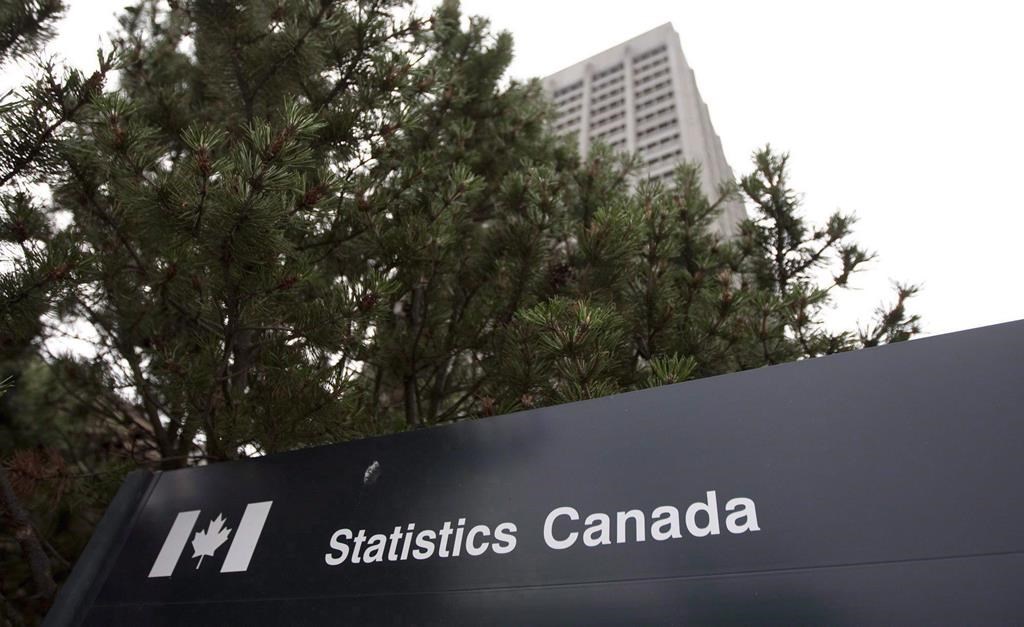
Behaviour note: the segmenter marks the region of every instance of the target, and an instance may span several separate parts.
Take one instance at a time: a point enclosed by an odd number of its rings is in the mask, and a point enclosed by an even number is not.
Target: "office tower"
[[[543,79],[544,89],[557,106],[556,132],[577,136],[581,155],[585,155],[595,141],[603,141],[614,149],[637,153],[644,161],[643,176],[660,179],[670,185],[675,166],[683,160],[699,162],[702,166],[704,191],[714,200],[718,198],[718,183],[733,179],[733,173],[725,158],[719,138],[713,128],[706,105],[700,97],[693,72],[685,60],[678,35],[671,24],[667,23]],[[728,238],[737,234],[739,222],[747,217],[742,202],[734,199],[726,204],[712,229]]]

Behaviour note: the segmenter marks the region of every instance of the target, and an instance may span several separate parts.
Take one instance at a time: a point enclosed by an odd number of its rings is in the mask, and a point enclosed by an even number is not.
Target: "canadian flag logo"
[[[150,570],[149,578],[171,576],[191,538],[193,553],[191,557],[198,560],[194,568],[199,569],[205,557],[213,557],[222,545],[231,540],[219,572],[246,572],[272,505],[273,501],[254,502],[247,505],[232,537],[233,529],[227,526],[228,522],[220,512],[204,527],[192,534],[202,512],[198,509],[178,513]]]

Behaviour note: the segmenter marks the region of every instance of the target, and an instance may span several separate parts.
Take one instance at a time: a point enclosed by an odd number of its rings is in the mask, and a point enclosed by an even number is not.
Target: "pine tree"
[[[868,337],[826,333],[819,317],[830,293],[871,256],[849,241],[851,219],[838,214],[817,232],[805,226],[785,177],[786,158],[765,150],[755,157],[756,171],[713,201],[702,194],[698,166],[682,166],[671,188],[637,179],[636,161],[596,148],[582,164],[569,146],[545,131],[550,112],[535,83],[501,83],[513,49],[508,34],[491,35],[485,20],[463,18],[455,2],[444,3],[428,21],[404,14],[390,1],[348,9],[335,3],[175,4],[168,9],[144,1],[122,19],[120,90],[90,96],[46,178],[54,193],[49,207],[22,193],[10,205],[12,242],[31,229],[22,276],[69,277],[76,289],[40,291],[20,323],[28,338],[61,330],[40,328],[40,312],[54,305],[64,324],[87,329],[97,356],[60,359],[61,380],[124,428],[145,424],[150,443],[136,454],[172,468],[199,458],[221,460],[485,414],[504,408],[590,397],[629,387],[727,372],[906,337],[915,327],[901,305],[913,289],[903,289],[897,307]],[[737,241],[720,241],[708,230],[721,202],[741,192],[757,213]],[[832,260],[838,264],[832,284],[819,287],[814,278]],[[46,213],[71,215],[69,226],[58,230]]]
[[[489,38],[486,22],[473,18],[464,29],[456,3],[445,3],[430,20],[396,19],[391,3],[364,5],[351,12],[334,3],[247,5],[246,10],[202,2],[165,11],[145,3],[124,19],[122,90],[96,98],[77,135],[63,144],[66,167],[55,186],[54,205],[73,214],[72,238],[93,253],[79,290],[60,304],[65,316],[89,324],[103,360],[113,365],[96,378],[94,363],[66,361],[76,380],[96,383],[89,395],[117,407],[128,389],[137,401],[122,422],[144,418],[152,432],[152,450],[166,468],[200,456],[216,461],[451,419],[472,399],[480,369],[470,356],[489,347],[496,318],[510,319],[519,306],[540,297],[536,286],[558,211],[559,169],[575,167],[573,155],[545,132],[547,110],[536,84],[498,85],[512,52],[508,35]]]
[[[16,546],[13,562],[7,550],[0,564],[0,618],[4,625],[21,623],[42,609],[55,592],[54,570],[67,564],[46,537],[54,538],[39,522],[38,512],[53,511],[52,503],[42,495],[54,492],[36,488],[33,475],[54,479],[65,467],[58,458],[26,445],[16,437],[30,430],[43,431],[37,423],[11,411],[18,398],[29,384],[25,372],[34,358],[33,341],[44,333],[41,316],[49,311],[53,297],[68,286],[75,256],[65,237],[54,233],[38,201],[31,196],[27,186],[55,165],[55,149],[60,131],[80,113],[101,85],[104,73],[109,69],[109,59],[101,58],[100,69],[86,79],[80,72],[59,70],[53,62],[35,62],[32,79],[12,92],[0,96],[0,436],[0,541]],[[0,7],[0,67],[7,68],[41,52],[65,6],[60,0],[15,0]],[[31,441],[38,448],[56,435],[51,429]],[[19,454],[11,454],[19,445],[24,447]],[[77,542],[72,550],[82,550]]]
[[[488,372],[490,391],[481,409],[483,414],[600,396],[619,391],[669,383],[903,340],[918,332],[919,317],[908,313],[905,304],[917,288],[898,284],[895,304],[877,310],[875,324],[860,332],[830,332],[821,316],[833,290],[846,287],[849,277],[873,257],[851,240],[852,217],[835,213],[821,229],[809,228],[801,214],[797,196],[788,185],[787,156],[765,148],[754,154],[755,171],[742,179],[738,189],[727,184],[713,201],[701,189],[699,164],[684,164],[677,169],[672,186],[641,180],[633,193],[625,193],[631,164],[621,160],[605,174],[606,180],[618,181],[618,193],[606,191],[596,207],[580,213],[564,253],[565,283],[553,297],[521,312],[507,330],[507,348],[496,354]],[[735,241],[721,241],[709,228],[724,201],[741,193],[752,213]],[[582,172],[591,172],[610,155],[598,148]]]

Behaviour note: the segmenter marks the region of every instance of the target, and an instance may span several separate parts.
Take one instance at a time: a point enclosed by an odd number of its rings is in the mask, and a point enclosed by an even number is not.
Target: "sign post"
[[[507,624],[1020,624],[1024,619],[1024,501],[1020,482],[1024,476],[1024,321],[504,416],[230,463],[128,478],[46,621],[50,625]]]

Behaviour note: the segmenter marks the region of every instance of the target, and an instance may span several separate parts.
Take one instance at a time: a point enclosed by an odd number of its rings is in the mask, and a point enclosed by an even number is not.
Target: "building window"
[[[642,138],[668,128],[678,125],[678,121],[676,117],[663,122],[646,127],[638,130],[636,136],[638,140]]]
[[[557,89],[553,93],[553,97],[558,98],[575,90],[582,88],[583,83],[582,81],[578,81],[570,85]]]
[[[621,62],[611,67],[603,70],[596,73],[592,76],[592,81],[596,81],[612,74],[623,69],[623,65]]]
[[[666,46],[663,44],[638,55],[632,58],[633,64],[639,63],[656,55],[666,50]]]

